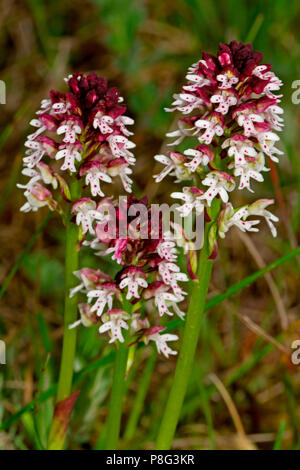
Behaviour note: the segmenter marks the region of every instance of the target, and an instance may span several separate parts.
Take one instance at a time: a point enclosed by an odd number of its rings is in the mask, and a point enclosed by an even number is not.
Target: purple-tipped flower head
[[[277,232],[272,222],[279,220],[265,209],[261,201],[234,210],[229,200],[231,192],[236,189],[254,192],[250,185],[254,181],[263,182],[263,172],[269,171],[266,164],[268,158],[276,162],[282,152],[275,146],[279,139],[276,132],[281,131],[283,124],[282,109],[279,105],[281,96],[274,93],[279,90],[282,83],[271,70],[271,64],[262,64],[262,54],[253,50],[251,45],[233,41],[229,44],[221,44],[216,56],[204,53],[201,60],[191,66],[186,77],[187,82],[183,87],[181,93],[174,95],[173,107],[165,110],[179,112],[178,129],[166,135],[176,139],[170,144],[172,151],[167,155],[158,155],[154,158],[165,166],[161,173],[154,176],[156,182],[160,182],[167,175],[175,176],[177,181],[191,181],[192,188],[184,187],[183,192],[174,192],[173,197],[182,199],[184,204],[179,210],[182,216],[187,216],[194,207],[198,212],[210,207],[213,200],[219,197],[225,205],[219,218],[219,233],[222,238],[231,225],[235,225],[244,230],[257,231],[256,225],[260,220],[246,221],[250,215],[265,217],[275,237]],[[173,148],[185,140],[185,149],[183,153]],[[196,187],[202,192],[197,195],[192,189]],[[195,147],[195,138],[199,141]],[[268,205],[274,201],[267,200]]]
[[[103,186],[111,182],[114,177],[119,175],[126,191],[131,192],[130,166],[134,164],[135,159],[131,151],[135,146],[128,138],[132,134],[125,126],[133,124],[133,120],[125,115],[126,107],[116,88],[110,88],[105,78],[93,73],[87,75],[79,73],[65,79],[69,89],[66,93],[51,90],[49,98],[42,101],[40,110],[36,113],[37,117],[31,120],[30,124],[37,130],[28,136],[25,145],[27,149],[23,160],[24,166],[23,174],[31,178],[27,184],[18,186],[25,189],[25,196],[28,200],[21,210],[26,212],[47,205],[53,210],[59,207],[56,202],[57,196],[52,192],[59,187],[64,199],[70,202],[68,185],[70,178],[76,178],[80,180],[86,192],[86,197],[104,197]],[[88,222],[83,225],[83,234],[87,230]],[[41,191],[41,185],[52,186],[51,188],[45,187]],[[82,217],[77,217],[78,221],[84,220]]]

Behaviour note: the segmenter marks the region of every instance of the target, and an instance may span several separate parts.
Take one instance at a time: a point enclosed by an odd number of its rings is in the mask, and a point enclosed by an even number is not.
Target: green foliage
[[[36,252],[26,256],[23,263],[23,268],[28,278],[31,282],[36,282],[40,287],[41,295],[44,296],[52,294],[55,295],[64,293],[64,281],[63,266],[62,262],[54,258],[50,258],[45,254],[41,252]]]

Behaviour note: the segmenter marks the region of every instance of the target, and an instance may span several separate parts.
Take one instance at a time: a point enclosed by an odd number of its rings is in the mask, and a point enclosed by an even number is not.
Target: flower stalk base
[[[118,344],[118,351],[117,349],[113,375],[113,382],[109,405],[109,413],[106,428],[105,450],[116,450],[118,447],[118,441],[120,432],[122,411],[122,404],[125,391],[125,381],[128,356],[128,346],[126,340],[124,342]]]
[[[66,241],[65,264],[65,296],[64,319],[64,331],[62,355],[60,369],[56,402],[56,406],[71,395],[73,373],[76,344],[76,337],[77,333],[76,329],[70,329],[69,327],[77,318],[78,300],[76,295],[70,297],[70,289],[74,287],[74,277],[73,272],[78,269],[78,260],[79,256],[78,247],[78,226],[71,221],[71,213],[66,223]],[[71,195],[73,200],[77,199],[80,195],[80,184],[78,180],[73,180],[70,186]],[[63,433],[60,441],[55,443],[57,450],[62,449],[64,445],[65,433]],[[56,427],[55,416],[55,412],[50,433],[49,447],[51,447],[51,441],[52,429]]]

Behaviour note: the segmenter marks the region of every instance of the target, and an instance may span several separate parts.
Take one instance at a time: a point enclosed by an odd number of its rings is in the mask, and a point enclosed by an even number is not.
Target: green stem
[[[76,328],[69,329],[70,324],[74,323],[77,318],[77,310],[78,300],[76,295],[70,298],[70,289],[74,286],[75,280],[73,272],[78,269],[79,252],[78,249],[78,228],[76,224],[71,221],[72,215],[70,212],[66,224],[66,237],[65,260],[65,293],[64,316],[64,330],[62,354],[58,384],[56,403],[59,403],[69,397],[71,393],[75,354],[76,348],[76,337],[77,333]],[[75,178],[70,185],[70,189],[72,201],[77,200],[80,196],[80,182]],[[55,420],[53,420],[50,432],[50,439],[54,434],[53,430],[56,425]],[[64,437],[58,446],[63,449],[64,441]],[[52,445],[50,441],[49,446]]]
[[[125,339],[124,343],[119,343],[118,348],[116,352],[116,356],[113,375],[113,380],[109,406],[109,413],[106,425],[106,429],[105,450],[117,450],[118,442],[120,432],[122,411],[122,404],[125,391],[125,379],[128,354],[128,346]]]
[[[124,433],[124,437],[125,441],[129,441],[133,438],[143,407],[144,402],[146,397],[150,382],[151,377],[154,367],[156,359],[156,353],[152,352],[146,363],[139,387],[128,422]]]
[[[129,330],[123,332],[124,342],[122,343],[118,342],[116,353],[113,375],[113,381],[109,404],[109,411],[105,431],[105,450],[117,450],[121,424],[122,410],[123,398],[126,392],[126,384],[127,368],[129,352],[128,340],[129,336],[130,324],[129,322]],[[122,298],[121,302],[124,312],[125,310],[130,316],[132,312],[132,305],[126,298]]]
[[[76,328],[69,329],[70,324],[74,323],[77,318],[77,307],[78,303],[77,294],[70,298],[70,289],[74,286],[75,282],[74,273],[78,268],[79,253],[78,248],[78,228],[76,224],[70,221],[72,217],[70,213],[69,218],[66,224],[66,240],[65,263],[65,296],[64,319],[64,327],[63,348],[58,385],[57,402],[63,400],[69,396],[71,392],[72,379],[73,375],[73,367],[76,345]],[[80,197],[80,182],[75,179],[70,185],[71,196],[73,201]]]
[[[206,224],[204,239],[204,244],[200,254],[198,270],[198,282],[194,284],[189,307],[187,314],[179,357],[177,363],[174,379],[169,396],[160,427],[155,448],[158,450],[168,450],[171,446],[179,418],[192,368],[200,331],[204,310],[206,297],[212,271],[213,261],[208,259],[210,252],[208,236],[210,229],[217,217],[219,210],[219,201],[214,200],[211,210],[211,222]]]

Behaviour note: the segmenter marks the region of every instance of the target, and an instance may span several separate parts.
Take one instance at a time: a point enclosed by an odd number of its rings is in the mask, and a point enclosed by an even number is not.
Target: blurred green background
[[[2,284],[47,212],[25,215],[18,212],[24,198],[15,185],[19,178],[25,136],[29,131],[29,122],[41,101],[53,88],[65,91],[64,77],[73,72],[97,71],[119,88],[128,105],[128,114],[135,119],[136,166],[134,175],[140,192],[166,202],[173,187],[170,181],[156,187],[152,180],[154,169],[153,157],[164,145],[164,134],[171,127],[173,116],[163,111],[183,83],[187,67],[199,59],[202,51],[215,53],[220,41],[228,42],[234,39],[253,43],[255,49],[263,52],[265,62],[272,63],[273,71],[284,81],[282,105],[285,111],[285,126],[280,147],[285,151],[278,172],[273,171],[257,189],[257,197],[276,197],[276,213],[281,219],[278,238],[274,241],[266,229],[248,239],[241,239],[234,230],[222,243],[211,286],[211,296],[226,290],[229,286],[296,247],[299,234],[300,192],[299,138],[300,106],[292,103],[292,82],[300,78],[300,2],[283,0],[163,0],[76,0],[70,1],[0,0],[0,79],[6,81],[6,105],[0,105],[0,257],[0,280]],[[274,271],[270,280],[261,279],[238,295],[212,309],[205,320],[199,351],[174,446],[178,448],[300,448],[299,402],[300,372],[289,360],[290,342],[300,337],[299,258]],[[64,233],[58,220],[53,217],[29,254],[25,254],[23,263],[0,302],[0,337],[7,343],[7,366],[0,365],[0,444],[3,449],[44,448],[52,410],[53,387],[56,381],[62,334],[62,320]],[[98,336],[96,329],[80,330],[76,365],[78,386],[81,392],[71,425],[69,448],[100,448],[111,377],[110,350]],[[127,448],[152,448],[176,361],[157,360],[152,375],[154,360],[149,351],[138,352],[129,380],[124,416],[122,447]],[[243,425],[244,438],[219,388],[215,388],[211,372],[215,373],[225,385]],[[137,418],[132,418],[136,395],[143,390],[147,394]],[[96,262],[84,251],[81,264],[91,266]],[[282,315],[288,319],[289,327],[282,331]],[[102,358],[92,370],[79,371]],[[25,405],[23,415],[15,415]]]

